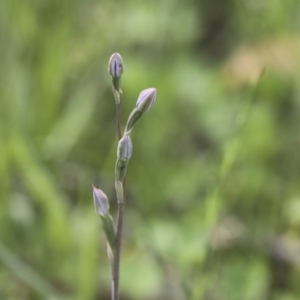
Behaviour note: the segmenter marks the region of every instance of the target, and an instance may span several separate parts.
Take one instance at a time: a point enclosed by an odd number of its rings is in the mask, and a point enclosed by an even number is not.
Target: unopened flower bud
[[[116,177],[115,183],[115,187],[117,196],[117,200],[119,204],[124,203],[124,194],[123,183]],[[123,177],[122,181],[123,179],[124,179]]]
[[[100,216],[101,221],[102,225],[102,228],[106,236],[108,243],[113,251],[115,248],[115,244],[116,234],[113,220],[111,215],[109,213],[104,216]]]
[[[129,135],[133,127],[133,126],[140,117],[152,107],[156,99],[156,89],[154,88],[150,88],[143,90],[140,94],[137,101],[136,106],[128,118],[125,130],[125,135]]]
[[[156,99],[156,88],[149,88],[144,90],[140,93],[136,105],[137,110],[143,113],[147,112],[153,105]]]
[[[109,211],[109,202],[107,197],[104,192],[100,189],[99,189],[94,186],[93,187],[93,193],[94,205],[96,213],[100,215],[101,216],[105,216]]]
[[[125,178],[127,169],[129,162],[129,160],[119,159],[117,159],[115,167],[115,179],[118,181],[123,182],[124,178]]]
[[[122,139],[121,138],[118,144],[117,153],[117,155],[118,159],[123,160],[128,160],[131,158],[132,154],[133,146],[132,147],[132,142],[129,135],[125,135]]]
[[[93,192],[94,204],[96,213],[100,216],[101,221],[103,230],[105,234],[109,245],[112,250],[115,248],[115,240],[116,236],[113,219],[109,213],[109,202],[107,197],[103,191],[93,186]]]
[[[108,70],[110,74],[113,78],[119,78],[122,74],[124,70],[124,67],[123,60],[120,54],[119,53],[115,53],[110,57],[108,66]]]
[[[129,135],[130,134],[134,124],[143,114],[140,110],[139,112],[136,107],[135,107],[129,116],[127,122],[125,130],[125,135]]]

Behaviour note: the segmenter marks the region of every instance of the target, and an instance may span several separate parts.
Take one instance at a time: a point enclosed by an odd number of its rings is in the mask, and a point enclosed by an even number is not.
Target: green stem
[[[122,92],[120,89],[119,91],[112,87],[112,91],[115,99],[116,105],[116,113],[117,131],[119,141],[122,137],[121,122],[121,114],[122,96]]]
[[[117,127],[118,139],[120,140],[122,137],[121,123],[120,118],[121,120],[121,103],[117,103],[116,106],[117,122]]]
[[[119,199],[118,193],[117,191],[118,203],[117,228],[115,245],[115,249],[113,257],[112,276],[112,291],[111,300],[119,300],[119,285],[120,263],[121,250],[122,242],[123,222],[123,218],[125,207],[125,178],[122,184],[123,200]],[[122,137],[121,122],[121,114],[122,94],[122,90],[116,91],[113,87],[113,92],[116,102],[116,108],[117,130],[118,137],[119,141]]]
[[[123,223],[124,207],[124,203],[119,203],[118,206],[117,228],[116,243],[116,247],[114,255],[113,272],[113,281],[112,290],[113,288],[112,295],[112,300],[118,300],[119,298],[119,283],[120,263],[120,259],[122,240]]]

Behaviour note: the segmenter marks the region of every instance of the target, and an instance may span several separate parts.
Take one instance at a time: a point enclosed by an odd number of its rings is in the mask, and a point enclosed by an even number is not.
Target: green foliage
[[[107,69],[108,58],[117,50],[126,63],[122,79],[124,123],[135,105],[139,92],[150,86],[157,87],[157,100],[150,113],[139,121],[138,130],[133,131],[134,151],[127,174],[128,185],[121,272],[121,299],[164,299],[257,300],[261,299],[290,300],[299,299],[300,156],[299,121],[300,116],[299,63],[299,1],[234,1],[106,1],[84,0],[24,1],[11,0],[0,2],[0,254],[0,299],[110,299],[110,275],[106,254],[106,243],[93,207],[91,184],[101,185],[110,199],[112,213],[116,213],[116,198],[113,185],[117,143],[115,117],[115,102],[111,92],[111,81]]]

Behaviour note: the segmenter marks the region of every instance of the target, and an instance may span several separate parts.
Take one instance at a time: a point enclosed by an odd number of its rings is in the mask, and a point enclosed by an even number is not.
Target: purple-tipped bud
[[[115,53],[110,57],[108,66],[108,70],[110,74],[113,78],[119,78],[122,74],[124,70],[124,67],[123,60],[120,54],[119,53]]]
[[[100,189],[93,186],[93,192],[94,204],[95,210],[97,214],[103,217],[104,216],[109,212],[109,202],[107,197],[104,192]]]
[[[147,112],[153,105],[156,99],[156,88],[149,88],[144,90],[140,93],[136,105],[137,110],[143,113]]]
[[[132,142],[129,135],[126,135],[120,139],[119,144],[118,142],[117,155],[118,159],[123,160],[128,160],[131,158],[132,154],[133,147]]]

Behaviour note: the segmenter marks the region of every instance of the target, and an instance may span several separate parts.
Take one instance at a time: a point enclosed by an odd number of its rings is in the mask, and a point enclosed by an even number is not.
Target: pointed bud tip
[[[93,192],[94,205],[96,213],[100,215],[101,216],[103,216],[107,214],[109,210],[109,202],[107,197],[105,193],[100,189],[93,185],[92,184]]]
[[[118,78],[123,74],[124,70],[124,65],[123,60],[120,54],[116,52],[112,54],[109,60],[108,67],[108,71],[113,78]]]
[[[154,103],[155,103],[157,92],[156,88],[150,88],[143,90],[139,95],[136,105],[137,110],[142,112],[144,113],[150,110]]]

